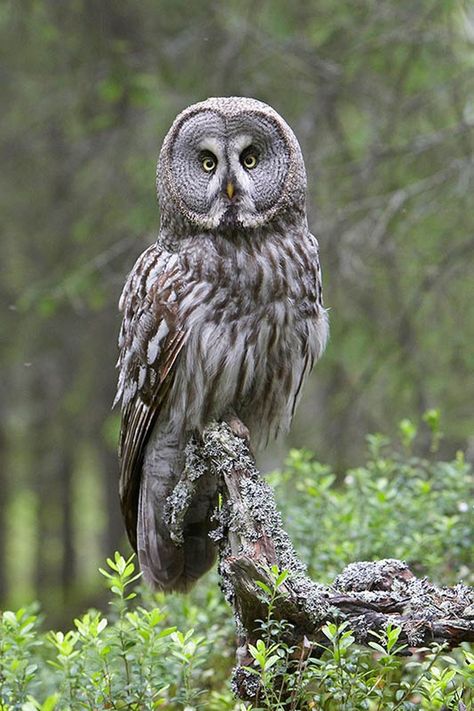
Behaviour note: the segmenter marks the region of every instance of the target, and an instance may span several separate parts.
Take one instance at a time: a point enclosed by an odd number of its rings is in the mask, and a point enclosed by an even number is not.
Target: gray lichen
[[[185,462],[181,476],[173,491],[168,498],[166,504],[166,522],[169,530],[170,536],[176,545],[182,545],[183,541],[183,535],[184,519],[195,494],[199,479],[203,476],[207,474],[208,468],[206,463],[202,456],[200,447],[195,437],[192,437],[186,447],[185,454]]]
[[[365,561],[349,564],[336,578],[334,582],[334,587],[342,591],[357,591],[380,590],[387,589],[387,581],[390,581],[389,588],[393,579],[403,578],[409,574],[411,575],[408,567],[405,562],[394,559],[384,559],[377,561]]]
[[[233,671],[231,685],[231,689],[236,696],[243,699],[255,699],[260,691],[261,687],[261,683],[258,675],[256,675],[240,666],[236,666]]]

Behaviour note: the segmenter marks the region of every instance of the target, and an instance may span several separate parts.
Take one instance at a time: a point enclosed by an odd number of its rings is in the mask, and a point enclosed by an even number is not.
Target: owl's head
[[[157,172],[157,191],[163,216],[170,218],[177,213],[199,229],[214,230],[228,226],[256,227],[266,224],[278,214],[289,209],[304,210],[306,187],[306,175],[300,147],[292,130],[273,108],[254,99],[237,97],[209,99],[191,106],[178,115],[164,141],[160,155]]]

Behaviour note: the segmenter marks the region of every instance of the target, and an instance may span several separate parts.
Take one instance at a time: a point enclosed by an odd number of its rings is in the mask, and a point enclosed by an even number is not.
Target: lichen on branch
[[[276,620],[287,620],[282,639],[290,645],[300,645],[309,640],[312,654],[320,653],[326,642],[322,627],[329,621],[347,620],[358,643],[367,644],[375,633],[382,633],[389,625],[401,627],[399,641],[414,649],[436,641],[454,647],[465,641],[474,641],[474,589],[461,584],[450,587],[438,587],[425,578],[419,579],[411,572],[406,563],[395,559],[355,562],[346,567],[328,587],[314,581],[307,575],[305,564],[298,558],[276,506],[272,489],[259,473],[247,441],[236,435],[228,424],[220,422],[207,426],[199,440],[193,439],[187,450],[184,474],[178,485],[179,495],[170,497],[170,519],[175,540],[179,540],[179,528],[185,515],[186,503],[200,476],[209,471],[219,480],[220,504],[216,511],[216,528],[211,535],[219,548],[219,569],[222,591],[233,608],[237,629],[238,662],[243,665],[249,663],[248,645],[254,643],[260,632],[260,621],[267,618],[268,604],[262,593],[262,584],[271,588],[274,581],[271,569],[286,570],[288,574],[273,601],[272,614]],[[248,692],[242,688],[242,695],[248,698]]]

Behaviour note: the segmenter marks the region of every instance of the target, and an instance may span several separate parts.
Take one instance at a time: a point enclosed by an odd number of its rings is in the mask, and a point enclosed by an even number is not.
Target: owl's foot
[[[238,437],[245,440],[248,446],[250,446],[250,433],[248,429],[242,421],[238,417],[235,412],[229,411],[222,417],[223,421],[227,423],[231,429],[233,434]]]

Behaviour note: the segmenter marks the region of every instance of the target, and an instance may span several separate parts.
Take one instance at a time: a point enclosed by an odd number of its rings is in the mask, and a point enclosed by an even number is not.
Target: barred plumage
[[[322,352],[327,338],[327,318],[323,307],[317,242],[307,229],[304,205],[305,181],[303,161],[294,135],[274,110],[249,99],[217,99],[188,108],[177,120],[164,142],[159,164],[158,185],[162,214],[160,237],[138,259],[125,285],[119,306],[124,314],[120,336],[119,381],[116,400],[122,400],[121,463],[121,500],[129,537],[137,552],[146,579],[161,589],[184,589],[211,566],[215,554],[208,534],[217,486],[210,476],[200,480],[199,491],[187,515],[183,546],[171,542],[166,525],[166,500],[181,472],[184,448],[190,437],[213,419],[235,414],[248,426],[253,444],[264,442],[289,426],[305,378]],[[215,186],[210,177],[204,193],[187,202],[186,187],[179,184],[182,173],[191,182],[203,143],[218,153]],[[267,163],[261,184],[232,164],[232,144],[241,156],[245,142],[260,145],[259,162]],[[266,184],[281,182],[277,196]],[[229,180],[235,187],[235,195],[225,194]],[[278,166],[286,161],[281,179]],[[188,156],[182,133],[190,144]],[[194,182],[199,186],[203,176],[199,174]],[[219,142],[227,147],[221,153]]]

